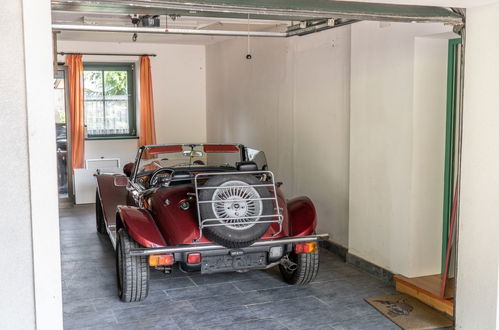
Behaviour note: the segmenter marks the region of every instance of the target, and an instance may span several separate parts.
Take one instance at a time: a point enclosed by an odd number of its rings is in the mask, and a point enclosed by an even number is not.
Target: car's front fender
[[[126,229],[128,233],[136,242],[145,247],[149,247],[149,248],[166,246],[166,243],[154,221],[150,213],[146,210],[135,207],[127,206],[118,206],[118,222],[121,221],[121,223],[117,223],[118,228],[121,224]]]
[[[300,236],[309,235],[313,233],[316,227],[317,221],[317,217],[315,208],[311,200],[307,197],[298,197],[289,201],[287,205],[291,236]]]

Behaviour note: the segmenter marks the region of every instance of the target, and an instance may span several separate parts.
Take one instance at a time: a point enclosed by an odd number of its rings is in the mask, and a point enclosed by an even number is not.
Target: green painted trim
[[[119,69],[127,72],[127,81],[129,93],[128,100],[129,122],[129,131],[132,133],[125,135],[91,135],[86,138],[86,140],[95,140],[118,139],[131,139],[138,138],[137,133],[136,120],[137,122],[136,107],[136,100],[135,77],[135,63],[119,62],[84,62],[84,70],[93,69],[103,71],[109,71]]]
[[[443,214],[442,239],[442,245],[441,266],[442,272],[444,271],[447,245],[448,241],[449,226],[452,208],[452,204],[454,185],[454,150],[456,110],[455,108],[456,84],[456,46],[461,43],[461,38],[449,40],[448,51],[447,85],[446,127],[445,148],[444,186]]]

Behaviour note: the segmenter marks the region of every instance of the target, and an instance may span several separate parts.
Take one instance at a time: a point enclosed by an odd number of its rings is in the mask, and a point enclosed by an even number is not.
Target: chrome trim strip
[[[116,250],[116,246],[117,244],[116,239],[117,233],[114,225],[114,230],[112,230],[111,226],[106,226],[106,230],[112,244],[113,245],[113,249]]]
[[[198,187],[198,190],[211,190],[222,189],[241,188],[246,188],[249,186],[238,185],[234,185],[236,186],[228,186],[222,187],[218,186],[206,186]],[[251,187],[274,187],[274,185],[272,184],[252,184]],[[228,172],[231,174],[253,174],[250,172]],[[215,174],[219,174],[217,173],[212,173]]]
[[[227,201],[238,201],[236,200],[211,200],[209,201],[198,201],[198,203],[203,204],[219,204],[223,203]],[[266,197],[262,198],[245,198],[244,201],[256,201],[271,200],[275,200],[275,198],[273,197]],[[237,186],[230,186],[233,187],[239,187]],[[222,187],[220,188],[224,188],[226,187]],[[229,219],[224,219],[227,220]],[[252,187],[254,187],[253,185]],[[246,216],[245,218],[247,218]],[[219,220],[218,218],[217,220]]]
[[[140,248],[130,249],[130,254],[133,256],[143,256],[155,254],[177,253],[190,252],[197,252],[209,250],[231,250],[228,248],[214,244],[191,244],[191,245],[168,247],[148,248]],[[276,239],[261,240],[254,243],[249,247],[268,246],[287,244],[303,242],[308,242],[326,240],[329,238],[329,234],[316,234],[318,235],[313,235],[298,237],[288,237]]]
[[[208,227],[212,227],[225,226],[225,224],[221,223],[205,224],[205,222],[209,222],[218,221],[219,223],[219,219],[206,219],[202,221],[203,228]],[[245,221],[244,224],[249,224],[268,223],[275,223],[279,221],[280,220],[260,220],[258,221]],[[239,220],[242,218],[224,218],[224,220]],[[244,219],[253,219],[256,217],[247,217]]]

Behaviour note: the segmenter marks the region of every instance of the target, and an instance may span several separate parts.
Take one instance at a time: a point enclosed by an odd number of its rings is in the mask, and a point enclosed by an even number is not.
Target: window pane
[[[105,77],[105,91],[106,99],[109,100],[111,99],[114,100],[116,99],[123,100],[127,99],[128,94],[127,77],[127,71],[105,71],[104,75]]]
[[[104,119],[105,118],[104,114],[103,101],[91,101],[85,100],[84,104],[85,110],[85,122],[87,126],[87,135],[93,135],[106,134],[105,130]]]
[[[133,91],[128,84],[130,78],[129,74],[134,74],[130,71],[131,65],[126,64],[114,67],[107,66],[108,70],[104,64],[101,68],[97,65],[90,66],[85,70],[84,75],[85,122],[87,127],[87,132],[88,136],[120,135],[126,135],[135,134],[135,129],[130,127],[133,123],[133,119],[129,118],[131,102],[133,102]]]
[[[102,71],[84,71],[84,100],[102,100],[103,94],[103,82]]]
[[[126,98],[125,100],[115,101],[106,101],[105,105],[106,111],[106,117],[105,124],[108,134],[129,134],[128,105],[128,101]]]

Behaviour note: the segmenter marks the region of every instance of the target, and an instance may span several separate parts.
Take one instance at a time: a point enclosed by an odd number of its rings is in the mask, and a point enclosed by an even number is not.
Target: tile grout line
[[[319,298],[315,296],[310,296],[316,299],[323,304],[329,307],[331,306]]]
[[[194,287],[199,287],[199,285],[190,277],[192,276],[187,275],[189,276],[185,276],[196,286]]]
[[[110,310],[114,320],[116,324],[120,324],[119,323],[113,309]]]
[[[286,329],[288,330],[291,328],[289,328],[284,324],[280,321],[282,320],[274,319],[275,320]]]
[[[238,286],[233,283],[235,282],[229,282],[232,286],[236,288],[236,290],[237,290],[241,293],[246,293],[242,291]]]

